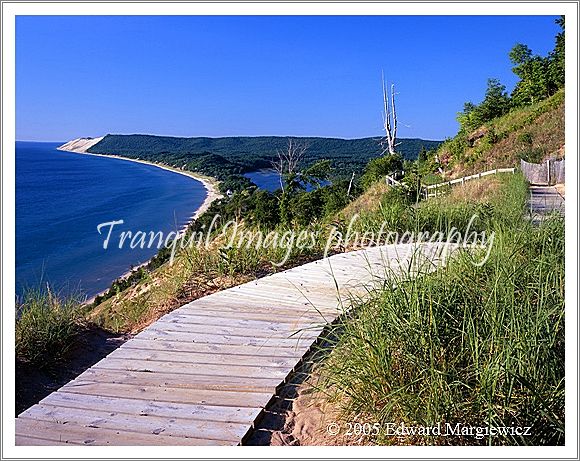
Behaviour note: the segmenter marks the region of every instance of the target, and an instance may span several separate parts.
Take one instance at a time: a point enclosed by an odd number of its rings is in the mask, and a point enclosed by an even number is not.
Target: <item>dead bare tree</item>
[[[305,142],[290,138],[288,140],[288,145],[286,149],[278,149],[276,152],[278,159],[272,162],[272,168],[278,173],[280,180],[280,185],[283,192],[284,192],[284,177],[290,177],[298,173],[298,167],[304,156],[309,146]]]
[[[352,175],[349,184],[347,192],[347,197],[350,197],[350,194],[352,186],[355,177],[355,173],[353,170]]]
[[[401,143],[396,143],[397,127],[397,119],[395,101],[395,88],[394,84],[391,85],[390,96],[388,93],[383,73],[382,77],[383,95],[384,105],[383,122],[385,133],[385,138],[383,144],[383,155],[388,153],[388,154],[392,155],[396,153],[396,147]]]

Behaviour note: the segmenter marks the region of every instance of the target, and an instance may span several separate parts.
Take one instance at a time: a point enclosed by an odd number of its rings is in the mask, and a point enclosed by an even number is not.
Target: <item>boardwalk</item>
[[[558,186],[530,186],[529,206],[531,215],[534,222],[542,221],[546,216],[555,211],[565,214],[565,199],[558,189]]]
[[[409,245],[381,247],[333,256],[196,300],[166,315],[69,383],[19,415],[16,421],[16,445],[240,445],[279,387],[314,344],[326,324],[333,321],[348,306],[351,299],[364,297],[372,286],[384,280],[386,271],[407,271],[418,264],[431,265],[441,254],[435,246],[421,246],[421,258],[410,257],[417,252]]]

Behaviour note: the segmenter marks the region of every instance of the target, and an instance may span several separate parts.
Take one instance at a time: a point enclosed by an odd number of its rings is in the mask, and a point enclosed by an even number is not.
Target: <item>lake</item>
[[[200,182],[186,176],[151,166],[117,159],[63,152],[56,149],[61,143],[16,142],[16,294],[21,295],[26,288],[44,286],[47,281],[58,291],[79,291],[90,297],[108,288],[110,283],[132,267],[145,262],[157,253],[157,248],[129,249],[127,240],[122,249],[118,248],[120,231],[168,232],[181,229],[203,202],[207,192]],[[111,241],[106,251],[103,247],[108,228],[102,229],[102,236],[97,230],[98,224],[123,219],[124,224],[116,226],[111,233]]]
[[[244,176],[252,181],[258,188],[272,192],[280,189],[280,176],[275,170],[271,169],[264,169],[256,171],[245,173]],[[305,190],[310,191],[314,189],[311,185],[307,185]],[[324,181],[320,184],[323,186],[329,184],[329,181]]]

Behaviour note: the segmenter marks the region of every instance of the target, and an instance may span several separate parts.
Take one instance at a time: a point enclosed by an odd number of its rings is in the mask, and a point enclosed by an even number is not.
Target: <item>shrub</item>
[[[533,138],[531,134],[527,132],[523,132],[518,135],[518,142],[531,146],[533,142]]]
[[[324,211],[325,216],[330,216],[346,207],[350,202],[352,198],[360,195],[361,191],[360,185],[355,182],[351,185],[350,195],[348,195],[350,182],[349,180],[341,180],[343,181],[338,181],[329,186],[323,187]]]
[[[527,162],[534,163],[541,163],[546,153],[543,148],[538,147],[538,148],[529,147],[523,150],[518,153],[518,157],[523,160]]]
[[[403,159],[400,155],[396,154],[394,155],[386,155],[373,159],[367,164],[362,180],[362,184],[365,189],[367,188],[379,179],[383,179],[387,175],[391,175],[403,169]]]
[[[49,287],[45,290],[39,289],[31,289],[25,292],[22,302],[17,306],[16,332],[16,358],[40,368],[49,368],[64,357],[81,328],[80,322],[83,316],[81,308],[81,298],[77,296],[60,297],[54,294]]]
[[[322,215],[324,205],[322,190],[318,189],[311,192],[300,192],[292,199],[293,218],[298,225],[305,226],[315,221]]]
[[[279,205],[278,200],[274,195],[264,190],[257,190],[254,194],[255,207],[253,217],[256,224],[267,228],[271,228],[277,225],[280,220]]]

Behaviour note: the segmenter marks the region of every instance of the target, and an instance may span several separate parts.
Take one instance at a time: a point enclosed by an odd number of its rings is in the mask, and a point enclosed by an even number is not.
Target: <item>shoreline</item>
[[[195,211],[180,231],[182,234],[188,228],[190,224],[201,216],[205,212],[206,212],[214,201],[223,198],[218,189],[219,182],[214,178],[185,170],[181,170],[164,164],[160,164],[144,160],[128,158],[117,155],[101,154],[97,154],[79,150],[66,149],[62,148],[65,144],[56,148],[60,151],[74,153],[81,155],[85,155],[116,159],[148,165],[188,177],[201,183],[204,187],[206,191],[206,196],[200,207]],[[118,280],[124,279],[131,275],[132,272],[147,265],[154,256],[143,263],[133,267],[111,281],[108,288],[96,294],[84,302],[85,306],[93,303],[97,296],[104,295],[111,287],[112,283]]]
[[[219,182],[214,178],[186,170],[182,170],[167,165],[139,159],[135,159],[111,154],[98,154],[76,150],[63,149],[58,146],[57,150],[74,153],[81,155],[86,155],[123,160],[131,162],[143,164],[155,167],[188,177],[202,183],[202,184],[206,190],[207,194],[202,204],[193,214],[185,227],[189,226],[189,224],[203,214],[211,205],[215,200],[223,198],[217,187]]]

